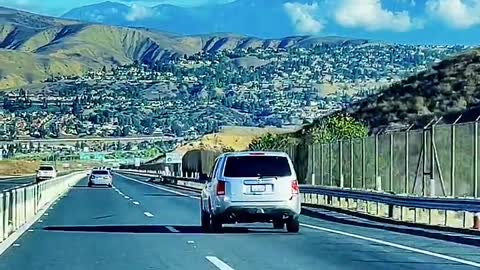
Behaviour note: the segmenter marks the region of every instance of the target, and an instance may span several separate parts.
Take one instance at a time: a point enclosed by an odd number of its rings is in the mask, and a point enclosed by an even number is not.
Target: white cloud
[[[149,17],[153,15],[152,11],[148,8],[138,4],[133,4],[130,9],[130,12],[126,15],[126,19],[129,21],[134,21],[144,19]]]
[[[480,24],[480,0],[428,0],[426,3],[426,7],[427,13],[434,17],[455,28],[464,29]]]
[[[304,34],[319,34],[324,27],[322,23],[313,16],[318,9],[318,3],[309,4],[305,4],[288,2],[283,5],[285,10],[289,16],[297,31]]]
[[[417,25],[410,17],[408,11],[394,12],[390,11],[383,8],[380,0],[341,0],[340,4],[335,12],[335,19],[337,23],[344,27],[353,28],[364,28],[368,31],[375,31],[386,30],[398,32],[405,32],[417,27],[421,27],[421,25]]]

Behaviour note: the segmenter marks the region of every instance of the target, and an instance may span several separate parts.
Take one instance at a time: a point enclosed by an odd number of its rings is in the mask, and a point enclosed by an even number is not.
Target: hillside
[[[413,124],[420,127],[426,124],[434,117],[444,116],[444,122],[452,122],[459,114],[464,113],[463,121],[470,121],[480,114],[479,105],[480,107],[480,49],[475,49],[449,58],[435,65],[430,69],[408,78],[388,88],[378,96],[369,98],[345,110],[355,118],[368,124],[371,128],[376,129],[385,127],[390,128],[400,128]]]
[[[193,54],[202,51],[215,52],[219,50],[258,47],[282,48],[291,47],[305,47],[320,43],[342,43],[355,42],[366,43],[366,40],[355,40],[333,37],[322,38],[307,36],[291,37],[274,40],[266,40],[237,35],[227,34],[191,36],[182,36],[166,33],[157,32],[146,29],[118,27],[87,23],[37,15],[25,12],[0,7],[0,89],[17,87],[29,83],[42,81],[52,75],[77,75],[90,69],[97,70],[105,66],[128,64],[136,60],[142,63],[149,63],[165,59],[175,55]]]
[[[199,140],[180,147],[176,151],[181,153],[185,153],[191,150],[197,149],[212,150],[233,149],[237,151],[247,150],[249,145],[254,139],[269,133],[274,134],[281,134],[290,133],[295,131],[299,128],[276,128],[272,127],[268,128],[243,127],[237,126],[232,126],[230,127],[224,127],[220,132],[206,135]]]

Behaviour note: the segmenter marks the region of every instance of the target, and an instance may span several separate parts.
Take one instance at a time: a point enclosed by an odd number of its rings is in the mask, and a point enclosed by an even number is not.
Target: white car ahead
[[[36,182],[40,182],[46,180],[52,179],[57,177],[57,171],[55,167],[50,165],[41,165],[37,171],[36,178]]]
[[[91,187],[95,185],[105,185],[109,187],[112,187],[113,178],[111,174],[108,170],[104,169],[94,169],[89,176],[88,181],[88,186]]]

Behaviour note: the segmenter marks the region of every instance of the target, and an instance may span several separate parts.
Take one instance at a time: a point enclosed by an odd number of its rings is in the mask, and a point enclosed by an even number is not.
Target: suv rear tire
[[[287,231],[292,233],[296,233],[299,232],[300,226],[298,218],[292,218],[286,223]]]
[[[284,229],[285,224],[283,223],[285,222],[282,222],[274,221],[273,224],[274,229]]]
[[[208,232],[209,230],[210,225],[210,221],[208,213],[206,212],[202,209],[201,212],[201,225],[202,229],[204,232]]]
[[[210,221],[209,219],[210,231],[213,233],[217,233],[222,231],[223,225],[220,219],[216,216],[212,214],[209,217]]]

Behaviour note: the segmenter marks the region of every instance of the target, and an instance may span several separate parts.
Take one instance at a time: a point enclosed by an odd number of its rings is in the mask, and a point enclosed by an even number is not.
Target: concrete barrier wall
[[[10,235],[26,223],[34,219],[36,214],[46,207],[52,202],[65,193],[80,180],[86,176],[86,172],[77,172],[71,174],[65,175],[54,179],[23,187],[20,187],[15,189],[0,193],[0,242],[4,241]]]

